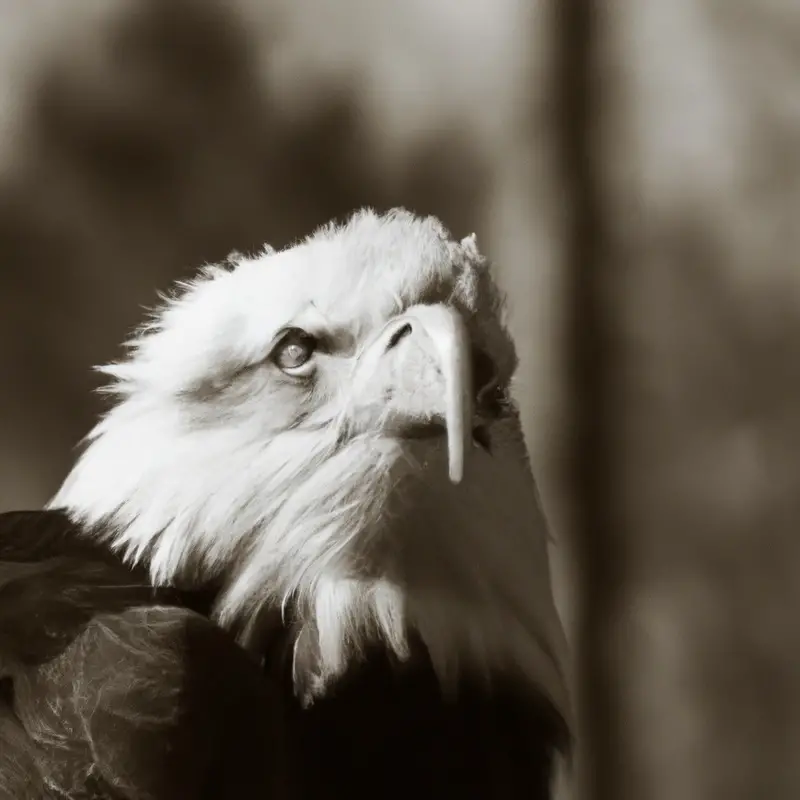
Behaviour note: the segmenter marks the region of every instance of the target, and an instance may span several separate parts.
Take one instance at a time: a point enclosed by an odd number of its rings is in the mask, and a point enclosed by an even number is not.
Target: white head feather
[[[565,717],[569,717],[563,671],[564,639],[551,596],[545,526],[516,411],[491,423],[492,455],[476,447],[469,455],[465,478],[456,486],[447,479],[447,448],[443,438],[406,439],[389,425],[395,394],[403,394],[404,414],[423,421],[434,415],[442,378],[440,365],[411,341],[405,359],[379,380],[357,381],[354,370],[381,330],[412,308],[427,304],[456,311],[472,341],[492,358],[501,386],[509,386],[517,363],[513,344],[503,324],[501,297],[473,236],[456,243],[438,221],[397,210],[381,216],[367,209],[340,227],[329,225],[296,246],[208,268],[167,301],[130,344],[130,358],[102,369],[115,380],[109,390],[118,401],[88,436],[88,446],[50,506],[66,508],[73,518],[103,535],[131,561],[147,560],[155,584],[214,578],[224,584],[216,614],[222,625],[254,617],[264,606],[277,606],[292,598],[318,639],[317,687],[338,673],[366,638],[379,637],[402,658],[410,629],[421,635],[444,682],[456,676],[461,666],[516,673],[547,693]],[[288,326],[307,330],[325,342],[312,357],[313,373],[298,381],[283,374],[270,357],[277,333]]]

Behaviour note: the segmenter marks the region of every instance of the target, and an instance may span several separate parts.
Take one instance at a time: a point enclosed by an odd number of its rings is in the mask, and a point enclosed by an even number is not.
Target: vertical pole
[[[553,76],[558,115],[556,128],[565,211],[564,262],[569,275],[564,284],[567,305],[566,360],[567,381],[570,392],[572,521],[578,580],[576,656],[580,785],[586,800],[618,800],[618,708],[614,702],[606,645],[619,587],[622,562],[612,524],[610,454],[613,437],[609,378],[613,361],[603,307],[603,220],[598,172],[598,128],[595,116],[599,84],[595,70],[598,11],[602,4],[596,0],[558,0],[554,14],[556,42]]]

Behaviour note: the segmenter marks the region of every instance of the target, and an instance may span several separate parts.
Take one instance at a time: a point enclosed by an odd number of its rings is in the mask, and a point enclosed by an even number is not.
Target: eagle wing
[[[202,596],[153,591],[143,571],[129,568],[103,547],[77,535],[74,524],[57,511],[6,513],[0,517],[0,797],[18,800],[41,800],[52,798],[223,798],[284,797],[280,691],[227,633],[204,617]]]

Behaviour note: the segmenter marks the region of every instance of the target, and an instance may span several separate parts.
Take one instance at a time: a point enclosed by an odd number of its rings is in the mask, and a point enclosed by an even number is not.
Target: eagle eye
[[[299,328],[289,328],[285,333],[272,354],[272,359],[278,368],[289,374],[297,374],[306,372],[310,361],[317,347],[317,340],[314,336]]]

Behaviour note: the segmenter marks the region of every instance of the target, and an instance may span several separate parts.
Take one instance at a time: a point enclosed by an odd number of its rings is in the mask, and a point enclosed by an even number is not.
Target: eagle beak
[[[380,420],[381,427],[387,431],[395,431],[400,438],[435,435],[445,427],[448,447],[449,477],[454,484],[463,479],[467,450],[472,447],[473,389],[470,339],[463,319],[455,309],[442,304],[414,306],[388,323],[364,351],[360,354],[350,390],[357,403],[368,397],[385,399],[366,403],[366,407],[351,410],[364,412],[367,419]],[[433,380],[421,380],[424,364],[433,365],[436,376]]]
[[[416,324],[429,340],[443,376],[445,393],[444,414],[447,433],[449,475],[451,482],[458,484],[463,478],[466,453],[472,442],[472,384],[469,336],[462,317],[456,310],[444,305],[421,305],[413,308],[405,316],[412,326]]]

